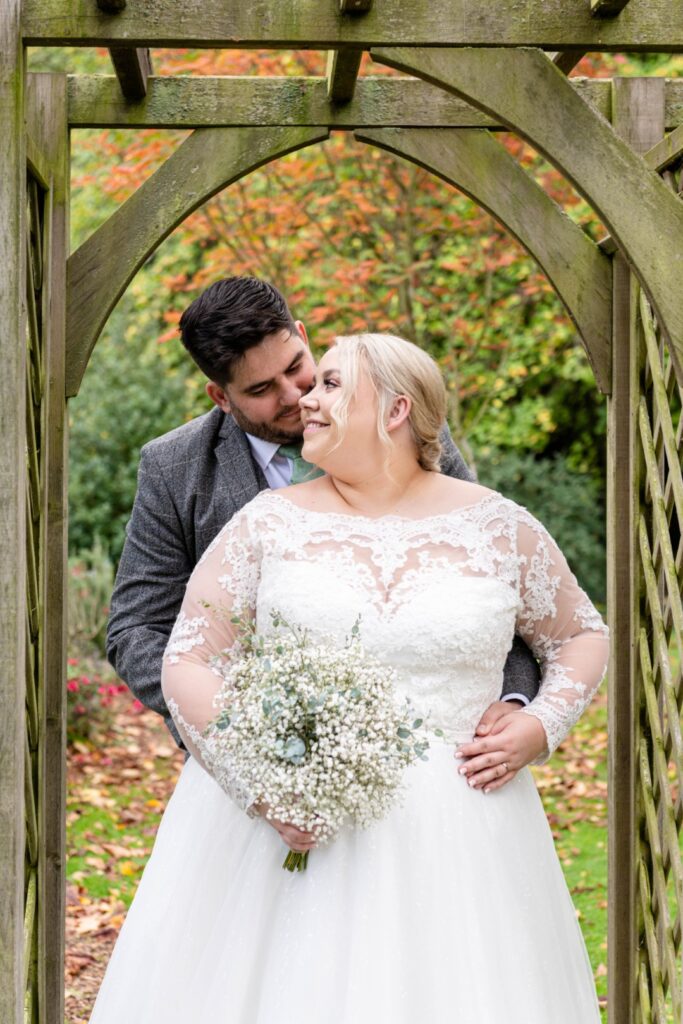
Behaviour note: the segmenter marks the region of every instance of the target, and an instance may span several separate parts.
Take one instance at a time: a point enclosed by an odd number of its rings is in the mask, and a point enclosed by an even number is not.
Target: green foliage
[[[605,496],[601,481],[588,474],[572,471],[560,455],[539,459],[529,452],[489,450],[489,454],[478,462],[480,482],[495,489],[524,506],[544,524],[561,548],[580,583],[594,601],[602,604],[606,601],[605,560]]]
[[[104,656],[105,633],[109,602],[114,582],[114,569],[111,561],[97,538],[91,551],[81,550],[78,555],[69,559],[68,592],[68,645],[70,657],[84,657],[96,652]]]
[[[194,392],[186,383],[191,370],[188,360],[177,366],[159,350],[154,323],[150,324],[150,313],[143,301],[137,303],[131,294],[118,306],[93,354],[80,394],[70,402],[70,451],[71,465],[69,489],[70,518],[69,539],[71,552],[90,550],[99,542],[109,557],[116,562],[120,554],[135,493],[140,448],[147,441],[177,426],[188,418]]]
[[[127,691],[127,687],[118,681],[113,671],[105,661],[95,655],[83,657],[68,657],[67,698],[67,743],[71,746],[76,744],[94,740],[105,733],[111,726],[113,720],[114,700],[121,694]]]

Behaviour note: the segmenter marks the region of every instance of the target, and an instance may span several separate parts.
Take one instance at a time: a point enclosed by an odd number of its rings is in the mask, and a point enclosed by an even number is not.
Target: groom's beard
[[[254,423],[237,408],[232,404],[231,413],[237,424],[244,432],[261,439],[278,444],[288,444],[301,442],[303,433],[303,422],[294,418],[280,419],[281,414],[276,420],[266,423]],[[293,413],[296,408],[283,410],[283,414]]]

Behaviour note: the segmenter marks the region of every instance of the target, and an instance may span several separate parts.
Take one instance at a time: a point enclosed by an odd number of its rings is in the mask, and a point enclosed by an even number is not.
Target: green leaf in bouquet
[[[423,719],[419,718],[413,722],[413,724],[412,729],[416,729],[422,726],[423,722]]]
[[[410,730],[403,726],[402,726],[397,729],[397,735],[402,739],[407,739],[411,737],[411,733]]]
[[[298,736],[293,736],[288,739],[284,746],[284,751],[282,756],[287,760],[294,764],[300,763],[306,753],[306,745],[303,739]]]
[[[220,730],[226,730],[230,725],[231,720],[229,714],[226,710],[222,710],[217,718],[215,723],[217,728]]]

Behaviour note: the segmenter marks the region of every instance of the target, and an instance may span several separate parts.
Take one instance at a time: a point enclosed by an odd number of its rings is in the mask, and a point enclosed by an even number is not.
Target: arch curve
[[[481,129],[383,129],[355,131],[359,140],[378,146],[419,165],[466,194],[504,226],[534,258],[553,285],[581,337],[600,390],[608,394],[611,388],[611,330],[612,274],[611,261],[520,166],[501,144],[488,131]]]
[[[530,48],[483,48],[448,49],[398,48],[371,50],[374,60],[428,81],[460,97],[491,116],[498,118],[540,151],[566,176],[596,211],[617,243],[651,301],[660,324],[671,341],[673,355],[683,367],[683,258],[679,247],[683,231],[683,204],[601,116],[580,98],[564,75],[542,51]]]
[[[210,197],[258,167],[298,149],[327,139],[328,128],[201,128],[192,133],[165,162],[68,260],[67,338],[67,395],[75,396],[98,337],[110,313],[141,265],[179,223]],[[561,210],[488,132],[480,129],[396,129],[357,130],[356,137],[416,163],[464,192],[490,213],[532,254],[556,289],[582,339],[601,391],[609,392],[611,368],[611,262]]]
[[[67,312],[66,395],[71,398],[77,393],[93,349],[106,320],[133,277],[148,257],[185,218],[217,192],[259,167],[289,153],[326,139],[330,133],[327,128],[287,128],[209,128],[195,130],[144,184],[99,228],[72,254],[67,263]]]

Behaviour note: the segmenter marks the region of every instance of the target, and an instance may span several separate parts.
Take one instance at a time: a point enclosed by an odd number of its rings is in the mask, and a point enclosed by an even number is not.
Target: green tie
[[[308,481],[324,475],[324,472],[304,459],[301,454],[301,445],[281,445],[277,451],[277,455],[283,455],[291,461],[292,465],[292,484]]]

